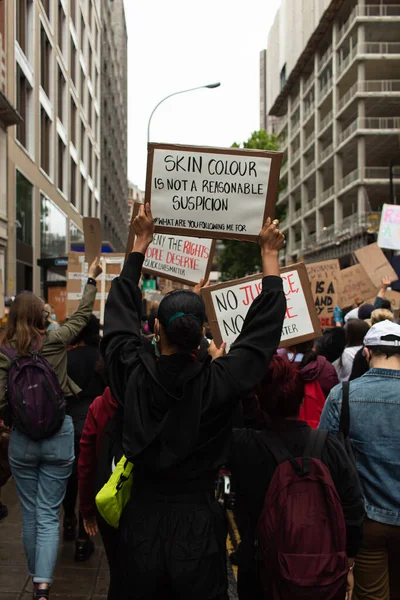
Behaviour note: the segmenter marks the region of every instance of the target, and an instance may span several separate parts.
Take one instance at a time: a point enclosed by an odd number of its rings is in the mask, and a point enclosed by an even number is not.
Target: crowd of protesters
[[[241,333],[227,354],[206,337],[206,313],[200,292],[204,281],[192,291],[178,290],[168,293],[143,322],[140,283],[143,258],[155,232],[150,206],[142,207],[135,221],[135,244],[120,276],[114,280],[106,303],[103,337],[93,310],[100,265],[93,263],[79,309],[67,322],[59,326],[52,307],[30,292],[20,293],[11,304],[0,342],[0,488],[13,476],[22,510],[24,548],[36,600],[48,599],[59,545],[59,515],[63,506],[63,537],[76,543],[71,559],[86,561],[95,550],[92,538],[101,534],[110,568],[109,600],[228,599],[225,505],[215,493],[222,467],[229,474],[235,498],[233,512],[242,540],[237,554],[239,600],[311,598],[333,600],[400,600],[400,583],[396,568],[400,559],[400,327],[384,294],[390,282],[384,279],[374,306],[355,299],[356,307],[345,314],[337,307],[334,327],[325,330],[321,338],[278,350],[286,306],[277,256],[284,239],[277,222],[268,219],[260,234],[263,280],[261,295],[252,303]],[[96,495],[110,484],[115,473],[132,463],[130,492],[114,526],[96,506]],[[7,517],[7,508],[0,503],[0,520]]]

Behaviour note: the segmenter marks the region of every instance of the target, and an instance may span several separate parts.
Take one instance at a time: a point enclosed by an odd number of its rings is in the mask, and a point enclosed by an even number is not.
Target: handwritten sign
[[[241,331],[249,308],[254,299],[262,292],[262,275],[255,275],[250,277],[205,288],[202,292],[205,301],[210,328],[217,345],[226,342],[228,350]],[[321,333],[320,326],[304,264],[300,263],[280,270],[287,303],[287,308],[283,326],[280,347],[288,346],[318,337]]]
[[[368,276],[376,288],[379,288],[383,277],[389,277],[392,282],[397,281],[398,278],[396,273],[390,264],[383,252],[380,248],[377,243],[373,243],[355,251],[355,254],[359,262],[364,268]]]
[[[189,285],[195,285],[199,283],[202,278],[207,279],[211,270],[212,262],[215,246],[215,241],[209,239],[205,239],[159,234],[155,234],[152,242],[148,248],[143,266],[143,271],[158,276],[167,277],[170,279]]]
[[[317,312],[322,327],[330,327],[334,326],[333,313],[334,309],[339,303],[340,267],[339,261],[336,259],[306,265],[308,275]]]
[[[70,317],[76,311],[82,298],[83,293],[88,277],[88,271],[89,265],[85,258],[85,254],[74,252],[70,252],[68,256],[67,287],[66,317]],[[100,264],[103,271],[97,280],[98,293],[97,291],[93,312],[100,320],[103,324],[105,304],[111,287],[112,280],[119,275],[123,266],[125,257],[124,254],[113,253],[105,254],[100,257]]]
[[[341,308],[347,308],[353,306],[356,297],[360,297],[364,301],[371,297],[376,296],[377,292],[377,288],[370,279],[361,264],[358,264],[345,269],[340,272],[341,285],[340,304]]]
[[[377,243],[380,248],[395,250],[400,250],[400,206],[384,204],[382,209],[380,226]]]
[[[85,246],[85,260],[90,264],[101,254],[102,244],[102,232],[100,219],[88,217],[84,217],[83,220],[84,242]]]
[[[258,241],[258,234],[268,216],[273,217],[277,197],[282,153],[257,150],[208,148],[202,147],[159,144],[149,144],[146,189],[146,201],[151,203],[157,233],[189,235],[219,239],[225,238]]]

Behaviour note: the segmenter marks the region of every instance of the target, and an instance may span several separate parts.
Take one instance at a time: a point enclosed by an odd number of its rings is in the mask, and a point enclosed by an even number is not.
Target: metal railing
[[[400,16],[400,5],[378,4],[373,5],[358,6],[358,16],[377,17],[387,17]]]
[[[328,226],[324,226],[321,230],[318,237],[318,240],[321,240],[329,238],[335,235],[335,224],[332,224]]]
[[[297,160],[300,156],[301,149],[299,148],[295,151],[293,152],[292,157],[292,164],[297,161]]]
[[[304,142],[304,146],[303,151],[306,151],[311,144],[311,143],[315,141],[315,132],[313,131]]]
[[[288,124],[288,116],[287,114],[282,117],[281,117],[276,129],[276,136],[279,137],[287,126]]]
[[[363,170],[363,175],[364,179],[389,179],[389,167],[365,167]],[[400,178],[400,166],[393,166],[393,174],[395,178]]]
[[[307,213],[316,207],[316,198],[314,198],[314,199],[305,204],[303,208],[303,214],[305,214]]]
[[[357,7],[353,9],[353,10],[350,14],[347,20],[342,26],[339,30],[338,35],[338,40],[340,41],[352,26],[357,16],[358,10],[357,12]]]
[[[288,222],[285,218],[285,220],[282,220],[279,225],[279,228],[282,230],[286,229],[288,226]]]
[[[331,122],[333,117],[333,112],[332,110],[321,120],[319,130],[320,132],[324,130]]]
[[[339,101],[338,103],[338,107],[339,111],[358,93],[356,92],[363,91],[359,88],[362,87],[359,85],[363,82],[356,82],[342,97]]]
[[[306,165],[305,166],[304,170],[306,175],[310,174],[315,168],[315,159]]]
[[[341,192],[344,188],[358,180],[361,176],[361,169],[357,168],[351,172],[341,179],[339,186]]]
[[[357,119],[359,128],[367,129],[388,130],[396,130],[400,129],[400,116],[396,117],[373,117],[361,118]]]
[[[319,60],[318,67],[319,72],[323,70],[323,69],[329,61],[331,59],[333,50],[332,51],[332,46],[329,46],[329,47],[321,57]]]
[[[297,133],[300,127],[300,121],[298,121],[292,126],[292,130],[291,132],[292,138]]]
[[[303,121],[304,123],[315,110],[315,103],[313,102],[305,109],[303,119]]]
[[[280,172],[280,178],[282,178],[287,173],[288,169],[288,160],[285,160],[287,161],[283,164],[282,164]]]
[[[316,232],[311,234],[307,234],[305,242],[305,247],[307,248],[315,244],[316,244],[317,238]]]
[[[358,50],[358,45],[355,45],[350,51],[348,55],[340,62],[338,64],[338,73],[340,73],[344,72],[354,59],[357,54]]]
[[[299,209],[295,211],[294,210],[293,217],[293,221],[296,220],[302,216],[302,210],[301,208]]]
[[[355,119],[347,128],[340,133],[339,138],[339,143],[341,143],[344,141],[357,130],[358,126],[358,119]]]
[[[321,152],[320,157],[320,162],[324,161],[333,151],[333,143],[331,143]]]
[[[300,240],[293,242],[293,251],[297,251],[301,250],[302,246],[302,241]]]
[[[303,88],[303,97],[305,97],[307,95],[311,88],[315,83],[315,75],[313,71],[305,82],[304,81]]]
[[[300,95],[298,95],[295,99],[291,107],[290,114],[293,115],[293,114],[299,106],[300,104]]]
[[[400,43],[394,42],[368,42],[359,44],[359,52],[362,54],[400,54]]]
[[[334,195],[335,191],[335,186],[333,185],[326,189],[322,194],[321,197],[322,202],[326,201],[329,198]]]
[[[396,92],[400,92],[400,80],[368,80],[366,81],[359,81],[354,84],[339,101],[338,105],[339,111],[343,109],[346,104],[358,93],[377,93]]]
[[[325,98],[328,94],[332,88],[332,77],[330,77],[326,83],[320,88],[319,103],[321,103]]]
[[[301,174],[297,175],[297,176],[293,178],[292,183],[292,188],[296,187],[300,182],[301,178]]]

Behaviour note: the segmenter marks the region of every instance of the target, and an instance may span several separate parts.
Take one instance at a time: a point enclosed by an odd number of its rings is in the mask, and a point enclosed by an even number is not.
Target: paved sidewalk
[[[19,504],[16,493],[14,483],[12,479],[2,490],[1,500],[9,508],[9,516],[0,523],[0,600],[32,600],[32,586],[27,572],[26,563],[21,536],[21,518]],[[54,582],[51,592],[51,598],[78,600],[105,600],[108,589],[108,566],[100,538],[96,540],[96,549],[94,555],[85,563],[76,563],[73,558],[74,550],[74,542],[61,542],[58,561],[54,576]],[[231,600],[236,600],[235,581],[230,571],[231,588],[232,592],[230,596]]]

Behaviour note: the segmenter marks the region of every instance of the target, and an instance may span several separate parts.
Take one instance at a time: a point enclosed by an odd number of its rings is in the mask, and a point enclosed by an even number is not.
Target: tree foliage
[[[231,240],[226,240],[219,259],[219,268],[221,272],[223,281],[240,278],[260,271],[261,263],[260,250],[258,244],[250,242]],[[235,142],[231,147],[240,148],[238,147],[275,151],[279,150],[279,143],[276,136],[268,134],[264,129],[258,131],[254,131],[247,141],[243,142],[242,147]],[[277,206],[276,213],[276,217],[280,219],[284,218],[285,214]]]

